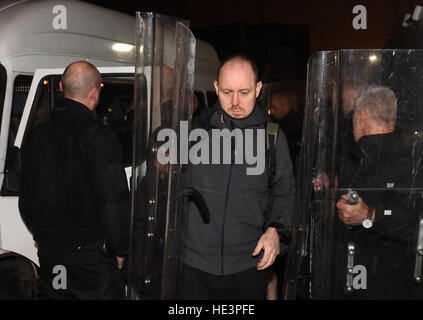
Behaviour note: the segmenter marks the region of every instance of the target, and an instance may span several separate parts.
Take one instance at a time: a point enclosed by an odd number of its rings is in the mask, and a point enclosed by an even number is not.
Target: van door
[[[29,259],[38,265],[37,249],[31,234],[22,221],[18,207],[19,185],[18,175],[19,165],[19,149],[28,133],[39,124],[49,118],[51,112],[60,102],[63,98],[59,88],[59,82],[64,69],[36,69],[23,111],[16,115],[19,119],[19,125],[17,131],[11,126],[10,130],[15,130],[15,136],[13,144],[7,152],[5,170],[5,176],[0,194],[0,249],[16,253]],[[96,110],[99,117],[103,120],[105,124],[113,129],[121,140],[123,151],[123,160],[127,171],[128,181],[131,174],[132,150],[132,128],[131,115],[133,94],[134,72],[134,66],[130,67],[106,67],[98,68],[103,78],[99,105]]]

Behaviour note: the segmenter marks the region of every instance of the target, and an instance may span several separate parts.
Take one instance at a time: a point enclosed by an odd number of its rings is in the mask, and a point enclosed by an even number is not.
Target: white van
[[[38,266],[37,250],[32,237],[21,219],[18,207],[18,193],[13,186],[13,178],[8,179],[8,163],[14,163],[13,157],[17,155],[13,150],[20,147],[28,129],[48,117],[59,96],[58,83],[65,67],[72,62],[78,60],[87,60],[98,67],[103,76],[102,99],[97,109],[100,116],[106,121],[119,117],[131,101],[133,94],[135,21],[135,17],[75,0],[22,0],[0,2],[0,183],[0,267],[3,260],[12,257]],[[210,44],[197,39],[195,70],[195,90],[200,103],[212,106],[214,95],[213,83],[219,63],[216,52]]]

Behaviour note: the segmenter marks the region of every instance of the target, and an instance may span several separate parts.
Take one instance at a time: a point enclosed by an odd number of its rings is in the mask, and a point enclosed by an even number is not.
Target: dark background
[[[196,37],[209,42],[215,47],[220,58],[235,52],[241,52],[249,55],[258,62],[262,80],[266,81],[287,80],[303,80],[306,76],[306,67],[309,56],[319,50],[350,49],[368,48],[366,49],[384,48],[389,34],[399,29],[406,13],[411,13],[417,4],[422,5],[423,0],[309,0],[293,0],[289,1],[275,0],[155,0],[131,1],[87,0],[85,1],[132,15],[137,11],[152,11],[187,19]],[[367,8],[367,30],[355,30],[351,25],[355,16],[352,12],[353,7],[360,4]]]

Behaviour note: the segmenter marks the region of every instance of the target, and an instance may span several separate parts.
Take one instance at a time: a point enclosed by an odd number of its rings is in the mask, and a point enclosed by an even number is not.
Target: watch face
[[[373,224],[372,220],[368,218],[364,220],[363,220],[362,224],[364,228],[371,228]]]

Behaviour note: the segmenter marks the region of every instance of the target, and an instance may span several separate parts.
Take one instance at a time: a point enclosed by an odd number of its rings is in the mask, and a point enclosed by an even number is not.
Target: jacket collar
[[[62,109],[70,108],[73,110],[78,112],[79,113],[83,114],[83,115],[94,119],[95,117],[94,113],[86,106],[83,104],[74,100],[66,98],[64,98],[63,102],[61,107],[56,108],[57,111],[60,111]]]
[[[395,131],[390,133],[369,135],[361,137],[358,143],[361,150],[365,157],[371,159],[377,159],[380,155],[381,150],[387,146],[391,148],[398,148],[397,138],[398,140],[398,135]]]
[[[215,107],[217,109],[212,116],[210,120],[210,124],[212,128],[224,129],[225,128],[232,130],[236,128],[243,129],[250,129],[263,128],[265,123],[268,121],[264,113],[260,109],[256,101],[256,103],[252,112],[249,116],[240,119],[232,117],[224,111],[219,102],[218,101]]]

